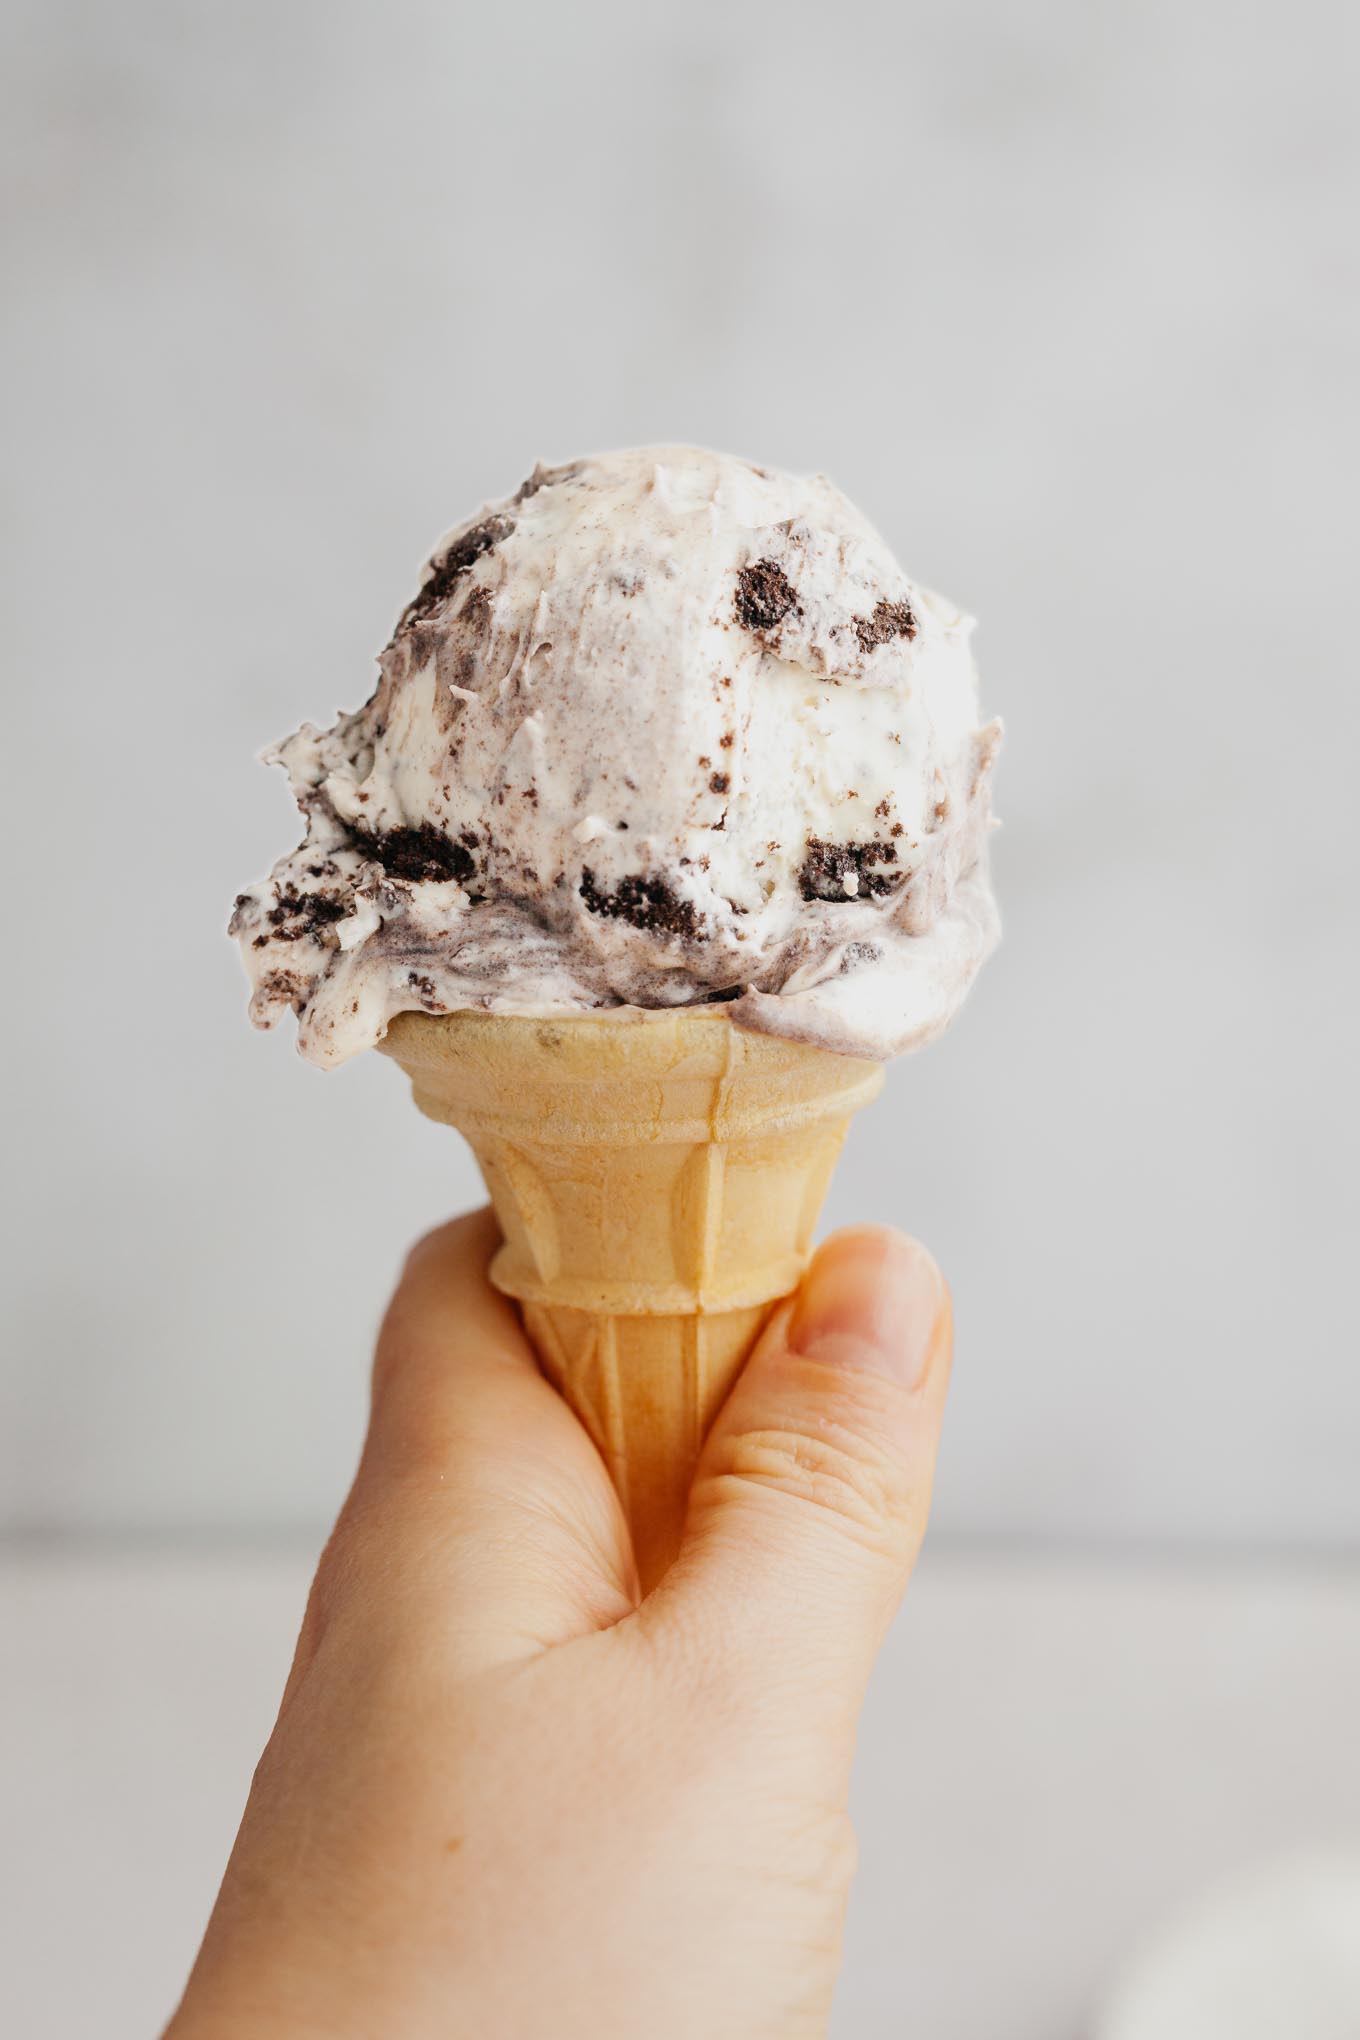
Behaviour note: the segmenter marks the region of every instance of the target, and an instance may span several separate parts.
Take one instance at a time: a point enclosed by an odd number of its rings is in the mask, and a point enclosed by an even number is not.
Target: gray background
[[[284,783],[251,762],[262,741],[366,695],[375,650],[437,531],[547,458],[645,439],[687,438],[831,475],[878,520],[908,569],[976,611],[987,704],[1008,719],[996,857],[1008,938],[948,1040],[892,1070],[885,1102],[855,1129],[827,1216],[893,1218],[934,1243],[957,1288],[960,1353],[936,1522],[955,1537],[1340,1549],[1360,1541],[1354,1167],[1356,673],[1351,655],[1357,315],[1354,28],[1325,2],[886,6],[302,4],[10,4],[4,14],[11,301],[2,380],[13,411],[4,542],[7,995],[2,1006],[10,1105],[2,1509],[19,1531],[314,1531],[334,1507],[357,1446],[371,1328],[408,1238],[476,1193],[461,1145],[415,1118],[396,1072],[375,1056],[328,1078],[246,1027],[244,981],[222,931],[232,893],[293,839]]]

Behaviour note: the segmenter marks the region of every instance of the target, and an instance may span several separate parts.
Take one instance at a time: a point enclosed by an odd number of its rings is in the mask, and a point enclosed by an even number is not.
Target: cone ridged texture
[[[736,1028],[713,1008],[608,1018],[539,1019],[478,1014],[401,1015],[382,1046],[407,1070],[421,1112],[461,1130],[476,1154],[505,1239],[490,1270],[496,1286],[517,1299],[545,1372],[575,1409],[606,1461],[630,1523],[644,1588],[653,1583],[675,1552],[694,1464],[707,1430],[776,1300],[797,1286],[849,1117],[882,1086],[880,1066]]]

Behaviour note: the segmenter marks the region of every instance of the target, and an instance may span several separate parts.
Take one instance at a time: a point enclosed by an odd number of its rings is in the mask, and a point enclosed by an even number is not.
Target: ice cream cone
[[[644,1590],[659,1578],[676,1551],[694,1466],[705,1434],[775,1302],[796,1287],[848,1120],[882,1086],[881,1066],[734,1027],[718,1007],[547,1019],[464,1013],[436,1017],[407,1013],[395,1019],[382,1046],[409,1074],[419,1110],[462,1131],[475,1152],[505,1238],[490,1270],[497,1287],[517,1300],[545,1372],[583,1421],[606,1462],[629,1521]]]

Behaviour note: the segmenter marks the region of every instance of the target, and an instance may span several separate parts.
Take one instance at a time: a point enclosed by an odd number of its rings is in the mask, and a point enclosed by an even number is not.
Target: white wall
[[[6,916],[15,968],[3,1009],[14,1127],[5,1238],[6,1520],[19,1527],[311,1526],[334,1505],[359,1433],[370,1330],[406,1239],[474,1193],[459,1143],[418,1121],[378,1057],[326,1079],[245,1026],[243,979],[222,931],[232,893],[292,838],[284,786],[250,761],[263,739],[357,700],[428,540],[545,457],[649,438],[684,437],[831,474],[879,520],[909,570],[977,611],[987,702],[1008,718],[997,862],[1008,940],[949,1040],[893,1071],[885,1103],[855,1131],[828,1216],[895,1218],[937,1245],[957,1285],[960,1353],[938,1519],[951,1532],[1342,1546],[1360,1535],[1355,1168],[1354,528],[1357,171],[1352,14],[1323,0],[948,5],[449,5],[440,0],[10,5],[5,120],[18,279],[3,377],[17,419],[4,547]]]

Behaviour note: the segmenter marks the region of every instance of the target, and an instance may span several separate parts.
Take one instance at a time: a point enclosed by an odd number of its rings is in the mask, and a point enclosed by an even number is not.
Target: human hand
[[[794,2040],[825,2032],[854,1857],[845,1800],[864,1685],[923,1536],[951,1354],[949,1295],[926,1250],[887,1229],[842,1232],[819,1251],[798,1295],[778,1309],[708,1439],[696,1477],[682,1553],[660,1586],[639,1606],[623,1514],[589,1437],[540,1374],[514,1312],[486,1280],[495,1224],[484,1211],[435,1231],[412,1252],[379,1339],[369,1432],[354,1485],[319,1565],[286,1689],[197,1964],[168,2040],[639,2040]]]

